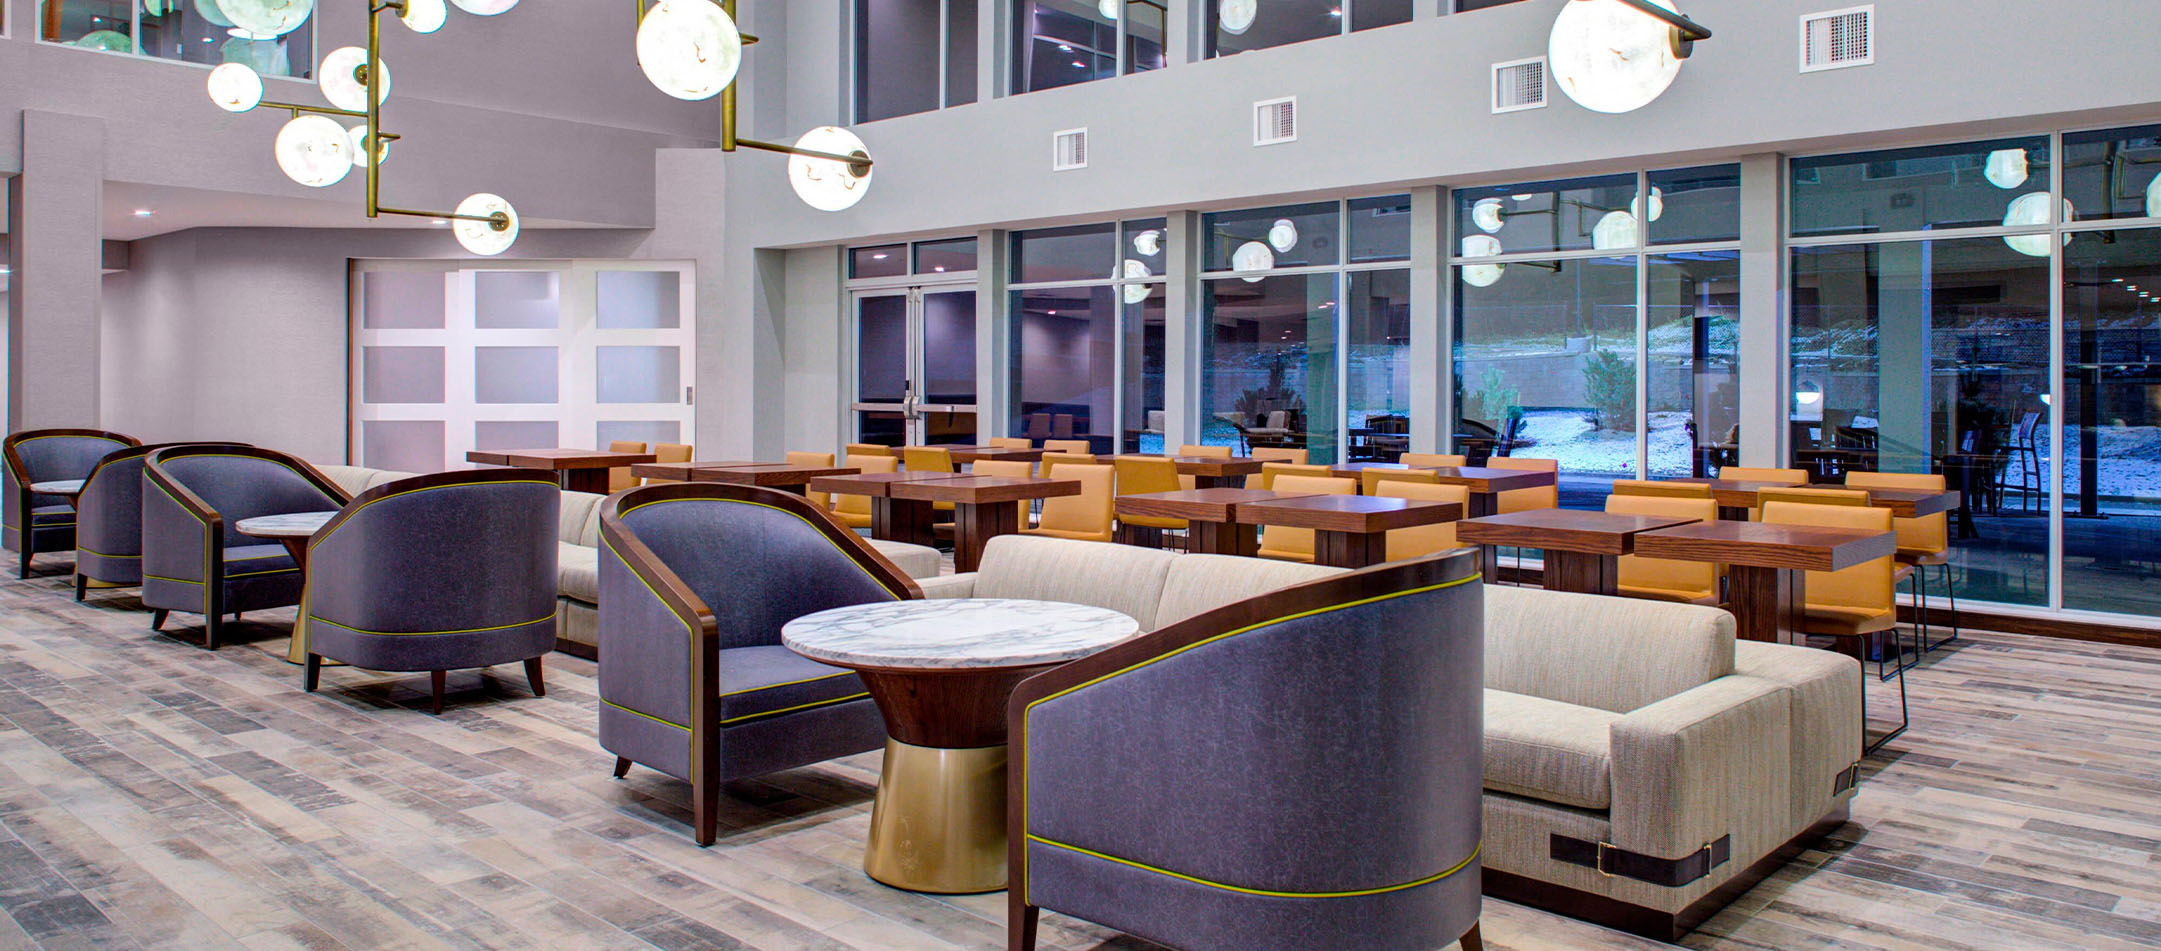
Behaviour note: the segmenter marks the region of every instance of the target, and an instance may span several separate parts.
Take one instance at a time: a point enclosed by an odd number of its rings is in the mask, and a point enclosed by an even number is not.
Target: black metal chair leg
[[[78,571],[75,576],[75,600],[78,602],[83,602],[86,596],[88,577]]]
[[[1916,566],[1914,573],[1910,576],[1913,594],[1915,644],[1912,663],[1907,661],[1907,652],[1896,626],[1890,631],[1890,648],[1895,666],[1901,671],[1919,662],[1923,650],[1921,645],[1926,643],[1929,629],[1925,599],[1925,588],[1922,583],[1923,574],[1921,566]],[[1885,672],[1884,666],[1879,658],[1879,682],[1888,682],[1893,674]]]
[[[1871,755],[1891,741],[1902,735],[1908,730],[1910,723],[1904,666],[1900,666],[1897,673],[1899,685],[1901,718],[1900,725],[1871,743],[1867,739],[1867,692],[1864,673],[1861,699],[1862,703],[1862,730],[1864,743],[1863,756]]]

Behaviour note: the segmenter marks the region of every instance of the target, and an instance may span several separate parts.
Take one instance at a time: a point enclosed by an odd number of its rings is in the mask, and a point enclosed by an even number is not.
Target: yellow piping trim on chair
[[[1035,707],[1198,648],[1215,643],[1255,630],[1277,624],[1405,596],[1450,588],[1483,579],[1483,575],[1474,573],[1463,578],[1415,589],[1381,595],[1336,605],[1327,606],[1263,621],[1214,636],[1090,680],[1029,703],[1023,710],[1021,733],[1024,741],[1029,729],[1029,720]],[[1029,812],[1028,805],[1033,759],[1028,758],[1022,773],[1022,793],[1023,829],[1027,828]],[[1024,866],[1024,897],[1029,897],[1025,889],[1032,887],[1032,879],[1026,878],[1027,870]],[[1129,863],[1153,871],[1162,871],[1151,867]],[[1203,884],[1214,884],[1196,879],[1191,880]],[[1169,876],[1177,873],[1163,872]]]
[[[730,724],[768,717],[811,708],[834,705],[868,697],[868,691],[843,697],[796,705],[790,707],[751,714],[721,720],[720,724],[724,726]]]
[[[85,548],[81,546],[76,546],[79,552],[87,553],[102,558],[117,559],[139,559],[143,557],[141,554],[127,555],[108,554]]]
[[[289,568],[237,573],[226,573],[223,577],[228,580],[239,578],[262,576],[297,572],[301,569],[297,567],[289,567]]]
[[[145,575],[144,577],[149,580],[155,580],[163,582],[184,584],[203,585],[205,581],[181,579],[159,576]]]
[[[777,688],[821,681],[851,675],[853,671],[842,671],[836,673],[794,681],[772,684],[736,691],[723,693],[718,696],[724,698]]]
[[[680,502],[718,502],[749,505],[769,509],[797,519],[816,530],[820,538],[826,541],[845,557],[847,561],[874,582],[881,591],[886,589],[882,582],[835,541],[826,535],[823,529],[800,515],[777,506],[751,501],[691,497],[687,498],[664,499],[640,504],[620,513],[618,518],[626,517],[634,512],[650,506]],[[892,600],[905,600],[895,595]]]
[[[212,617],[207,579],[212,572],[210,557],[212,546],[207,538],[202,551],[203,561],[202,572],[204,579],[200,581],[188,582],[181,579],[173,579],[154,576],[145,576],[157,580],[181,583],[193,583],[202,587],[203,605],[202,615],[207,619]],[[185,515],[196,521],[204,530],[208,530],[208,523],[175,497],[161,484],[148,478],[146,468],[145,484],[155,489],[163,495]],[[218,546],[222,552],[222,544]]]
[[[551,612],[548,616],[528,621],[482,628],[456,630],[434,631],[392,632],[365,630],[311,614],[306,615],[309,621],[327,624],[365,635],[376,636],[440,636],[490,632],[528,626],[544,622],[553,622],[555,615]]]
[[[675,723],[616,703],[605,698],[600,698],[603,704],[633,715],[682,730],[687,732],[693,729],[688,726]]]
[[[1368,889],[1333,892],[1296,892],[1255,889],[1215,882],[1051,840],[1031,834],[1026,837],[1028,841],[1085,855],[1141,870],[1212,888],[1260,897],[1326,899],[1374,896],[1412,889],[1444,880],[1464,870],[1482,854],[1482,842],[1467,857],[1452,867],[1437,874],[1410,882]]]

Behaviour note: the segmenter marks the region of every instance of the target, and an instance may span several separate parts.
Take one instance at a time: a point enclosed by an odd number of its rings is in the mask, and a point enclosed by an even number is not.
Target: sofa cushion
[[[1116,611],[1137,619],[1143,630],[1151,629],[1170,563],[1180,557],[1171,553],[1127,545],[1004,534],[991,540],[986,546],[972,596],[979,598],[1014,598],[1084,604]]]
[[[73,506],[66,504],[33,507],[32,512],[32,525],[36,527],[54,527],[72,525],[76,522],[76,511]]]
[[[1264,593],[1344,573],[1344,569],[1301,563],[1219,555],[1194,554],[1175,557],[1169,568],[1152,624],[1142,616],[1146,629],[1160,629],[1209,611]]]
[[[855,672],[813,661],[779,645],[733,648],[720,651],[718,660],[721,700],[721,721],[724,726],[761,715],[866,697],[866,689]]]
[[[871,547],[900,569],[902,573],[912,579],[937,578],[942,569],[942,557],[936,549],[920,545],[877,539],[865,539]]]
[[[1621,715],[1608,711],[1493,689],[1485,690],[1484,779],[1485,788],[1569,806],[1605,811],[1612,806],[1611,769],[1611,728]]]
[[[317,470],[349,495],[356,496],[367,488],[369,476],[378,471],[362,467],[342,465],[317,465]]]
[[[372,489],[388,483],[414,477],[418,474],[393,470],[369,470],[365,483],[365,488]]]
[[[296,567],[287,549],[279,543],[256,545],[228,546],[223,549],[225,577],[229,578],[293,571]]]
[[[599,599],[598,552],[597,548],[558,542],[558,595],[590,604],[597,604]]]
[[[1723,610],[1701,606],[1490,585],[1486,589],[1485,687],[1624,714],[1734,672],[1734,617]]]
[[[598,521],[600,504],[606,496],[591,493],[562,491],[559,502],[558,541],[588,547],[597,547],[599,543]]]

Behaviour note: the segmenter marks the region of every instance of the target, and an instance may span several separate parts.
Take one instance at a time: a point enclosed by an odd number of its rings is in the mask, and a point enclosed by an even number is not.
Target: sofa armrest
[[[916,582],[920,588],[924,599],[963,599],[973,597],[978,574],[974,572],[930,578],[920,579]]]
[[[1684,857],[1725,836],[1733,836],[1734,860],[1748,865],[1759,855],[1751,849],[1772,847],[1788,838],[1783,833],[1790,816],[1790,701],[1780,685],[1748,677],[1724,677],[1628,713],[1611,727],[1613,802],[1611,817],[1613,846],[1629,851],[1667,859]]]
[[[1797,832],[1822,819],[1851,788],[1852,768],[1861,757],[1862,737],[1861,721],[1862,679],[1857,660],[1835,652],[1781,644],[1742,642],[1736,644],[1736,673],[1782,685],[1790,696],[1793,725],[1793,827]]]

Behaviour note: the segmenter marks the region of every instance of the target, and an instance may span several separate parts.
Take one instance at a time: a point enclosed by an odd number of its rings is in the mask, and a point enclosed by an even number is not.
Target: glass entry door
[[[970,286],[925,286],[858,292],[855,297],[857,374],[856,403],[857,441],[891,446],[935,444],[972,444],[977,438],[976,349],[976,291]]]

